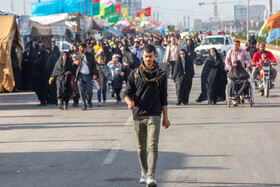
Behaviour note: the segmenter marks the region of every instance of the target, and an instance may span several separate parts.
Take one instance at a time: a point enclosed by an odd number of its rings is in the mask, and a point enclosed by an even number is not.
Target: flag
[[[127,9],[122,9],[121,13],[123,17],[124,16],[127,16]]]
[[[270,43],[275,40],[275,39],[280,38],[280,28],[277,28],[275,29],[269,33],[268,37],[266,39],[266,43]]]
[[[112,4],[106,8],[104,8],[104,17],[108,17],[114,15],[115,15],[116,11],[115,9],[115,5],[113,4]]]
[[[146,27],[144,31],[147,31],[149,29],[150,25],[149,23],[147,27]]]
[[[277,13],[273,15],[268,19],[266,27],[266,31],[268,31],[272,30],[276,28],[280,28],[280,13]]]
[[[117,14],[118,13],[121,11],[121,4],[116,4],[115,9]]]
[[[119,19],[120,16],[118,14],[117,16],[113,16],[109,18],[108,19],[108,23],[117,23]]]
[[[100,0],[96,0],[92,1],[92,16],[96,16],[100,14]]]
[[[148,23],[153,24],[157,23],[156,22],[156,20],[152,20]]]
[[[241,26],[244,22],[244,20],[241,20],[240,22]]]
[[[156,26],[157,27],[159,27],[161,24],[161,22],[158,22]]]
[[[251,23],[252,25],[255,21],[253,18],[251,21]]]
[[[142,15],[143,13],[145,18],[146,17],[151,16],[151,7],[147,7],[147,8],[141,10],[137,12],[137,17],[142,17],[141,13]]]
[[[101,0],[100,5],[100,16],[104,16],[105,12],[104,7],[104,0],[103,1]]]

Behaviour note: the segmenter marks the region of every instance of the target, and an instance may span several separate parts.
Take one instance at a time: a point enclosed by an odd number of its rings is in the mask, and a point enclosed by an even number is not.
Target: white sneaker
[[[149,187],[156,187],[157,185],[156,181],[155,181],[153,176],[148,176],[146,182],[146,186]]]
[[[147,172],[143,171],[142,170],[141,175],[139,182],[141,184],[145,184],[147,179]]]
[[[103,101],[103,106],[106,106],[106,101]]]
[[[101,102],[97,102],[99,103],[96,105],[100,107],[101,106]]]

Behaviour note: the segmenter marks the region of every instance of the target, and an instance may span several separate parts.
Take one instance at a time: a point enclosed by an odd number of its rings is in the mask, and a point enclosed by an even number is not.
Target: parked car
[[[215,35],[211,36],[206,36],[203,41],[202,41],[200,46],[199,46],[195,49],[196,55],[195,63],[196,65],[200,65],[204,64],[204,62],[209,55],[209,52],[211,48],[216,48],[222,57],[223,58],[225,58],[227,53],[229,49],[233,48],[233,40],[231,36],[229,35]]]

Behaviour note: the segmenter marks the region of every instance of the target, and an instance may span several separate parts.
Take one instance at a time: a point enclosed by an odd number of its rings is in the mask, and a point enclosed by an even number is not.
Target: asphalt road
[[[146,186],[138,184],[140,170],[136,150],[136,143],[132,123],[131,111],[128,110],[125,104],[115,105],[110,96],[107,106],[97,108],[95,95],[95,107],[87,111],[70,107],[68,111],[61,111],[52,106],[42,107],[37,107],[38,102],[33,92],[23,93],[0,94],[0,186],[21,186],[25,187],[64,186],[103,187],[120,186]],[[242,106],[227,108],[224,102],[210,107],[206,102],[197,104],[195,100],[200,93],[200,77],[201,67],[195,67],[196,72],[188,106],[175,106],[175,85],[169,82],[169,117],[172,124],[168,130],[161,129],[159,149],[159,157],[156,178],[160,186],[176,187],[180,186],[280,186],[280,117],[279,113],[280,105],[280,78],[277,79],[275,88],[271,90],[271,96],[266,99],[255,92],[255,105],[252,109],[248,104]]]

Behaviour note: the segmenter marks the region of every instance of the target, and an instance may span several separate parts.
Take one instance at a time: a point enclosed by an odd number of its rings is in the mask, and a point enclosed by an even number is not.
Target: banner
[[[147,8],[141,10],[137,12],[137,17],[144,17],[142,16],[146,17],[151,16],[151,7],[147,7]]]
[[[108,19],[108,23],[117,23],[119,19],[120,16],[119,15],[117,16],[113,16],[109,18]]]
[[[121,4],[116,4],[115,9],[117,14],[118,13],[121,11]]]
[[[92,16],[98,16],[100,13],[100,0],[96,0],[92,1]]]
[[[127,9],[122,9],[122,14],[121,12],[122,16],[127,16],[127,11],[128,13]]]
[[[23,36],[29,35],[31,34],[32,26],[30,20],[28,16],[23,16],[19,17],[19,22],[20,34]]]
[[[113,4],[110,5],[110,6],[104,9],[104,17],[108,17],[114,15],[115,15],[116,11],[115,9],[115,5]]]

